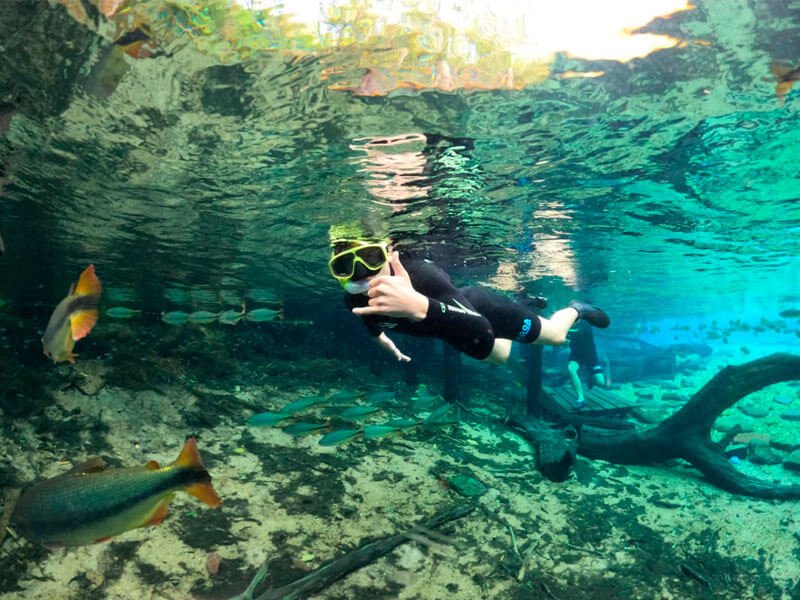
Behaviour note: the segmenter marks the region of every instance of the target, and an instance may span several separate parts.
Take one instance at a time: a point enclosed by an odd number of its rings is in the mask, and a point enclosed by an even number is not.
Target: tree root
[[[621,464],[654,464],[683,458],[700,471],[711,484],[730,492],[766,499],[800,499],[800,485],[778,485],[743,474],[729,460],[724,453],[727,442],[715,443],[711,440],[711,430],[715,421],[722,412],[744,397],[767,386],[786,381],[800,380],[800,356],[783,353],[777,353],[741,365],[725,367],[710,380],[677,412],[657,425],[642,429],[620,430],[592,427],[587,423],[578,421],[579,415],[573,423],[569,416],[561,418],[580,430],[577,442],[577,452],[585,457]],[[533,442],[537,442],[536,431],[545,424],[533,422],[529,419],[518,419],[513,424],[517,431]]]
[[[800,485],[776,485],[741,473],[726,457],[722,448],[710,439],[711,429],[717,417],[740,399],[767,386],[784,381],[800,380],[800,356],[778,353],[737,366],[729,366],[723,369],[692,397],[683,408],[656,426],[645,429],[622,432],[610,436],[589,430],[582,431],[578,441],[578,453],[588,457],[623,464],[654,464],[678,458],[686,460],[701,472],[709,482],[727,491],[744,495],[768,499],[800,499]]]

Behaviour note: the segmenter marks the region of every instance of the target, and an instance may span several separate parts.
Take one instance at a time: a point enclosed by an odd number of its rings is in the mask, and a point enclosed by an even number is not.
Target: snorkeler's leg
[[[575,361],[569,361],[567,367],[569,378],[576,395],[576,404],[580,405],[585,402],[584,394],[581,380],[579,374],[579,364]]]
[[[604,373],[602,372],[597,372],[593,373],[592,378],[593,383],[598,386],[602,388],[606,388],[606,382]]]
[[[569,307],[556,311],[548,320],[542,317],[538,317],[541,324],[540,334],[534,343],[544,345],[563,345],[566,341],[569,330],[578,319],[578,313],[576,309]]]
[[[487,362],[494,365],[499,365],[503,364],[508,360],[510,353],[512,344],[512,340],[501,338],[495,338],[494,345],[490,354],[485,360]]]
[[[534,343],[549,345],[560,345],[564,343],[570,329],[578,319],[582,319],[594,327],[605,328],[609,326],[610,320],[607,314],[600,308],[584,303],[573,301],[567,307],[556,312],[548,319],[540,317],[541,325],[541,333]]]

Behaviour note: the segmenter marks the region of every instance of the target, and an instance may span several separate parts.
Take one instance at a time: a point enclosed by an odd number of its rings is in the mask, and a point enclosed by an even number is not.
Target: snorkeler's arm
[[[454,286],[447,275],[432,263],[420,263],[414,267],[414,281],[424,293],[420,292],[401,263],[398,255],[394,252],[390,260],[394,275],[374,277],[370,283],[368,306],[352,309],[354,313],[363,316],[382,315],[408,319],[421,323],[428,335],[438,337],[470,356],[482,360],[491,355],[495,339],[492,327],[488,319],[475,310],[460,290]]]
[[[401,352],[390,338],[382,331],[379,336],[376,338],[380,346],[391,353],[398,361],[405,362],[411,361],[411,358]]]

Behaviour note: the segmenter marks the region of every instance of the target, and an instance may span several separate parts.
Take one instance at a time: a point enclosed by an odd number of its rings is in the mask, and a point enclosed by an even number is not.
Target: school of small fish
[[[395,393],[391,391],[379,391],[366,394],[366,404],[348,404],[362,397],[361,393],[345,390],[334,394],[329,397],[311,396],[298,399],[274,411],[263,412],[252,415],[247,421],[248,425],[256,427],[280,427],[283,432],[295,437],[324,433],[317,443],[322,446],[336,446],[356,439],[373,440],[418,430],[431,432],[439,428],[458,425],[458,416],[452,416],[452,406],[444,401],[440,396],[432,394],[425,386],[420,386],[410,400],[410,409],[416,413],[430,412],[423,418],[394,418],[384,422],[359,425],[362,420],[386,411],[382,405],[396,405]],[[318,414],[308,414],[309,410],[318,411]],[[430,410],[433,404],[438,404],[437,408]]]

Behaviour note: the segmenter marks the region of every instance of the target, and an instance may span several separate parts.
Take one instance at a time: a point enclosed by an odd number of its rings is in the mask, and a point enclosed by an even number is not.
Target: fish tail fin
[[[80,340],[88,335],[96,323],[98,319],[99,314],[98,310],[94,308],[74,312],[70,317],[71,336],[74,341]]]
[[[770,71],[777,79],[781,79],[783,77],[791,70],[789,66],[785,64],[778,62],[773,62],[770,66]]]
[[[77,285],[74,290],[76,294],[99,296],[102,290],[101,282],[95,273],[95,269],[93,264],[90,264],[80,275]]]
[[[778,98],[784,98],[791,90],[794,83],[793,79],[790,75],[793,69],[789,65],[779,62],[773,62],[770,66],[770,71],[776,80],[775,93]]]
[[[787,95],[790,91],[794,83],[789,81],[790,82],[781,82],[777,83],[775,89],[775,93],[777,97],[781,98]]]
[[[195,438],[187,439],[181,452],[174,464],[175,466],[199,471],[199,481],[190,485],[185,488],[186,492],[212,507],[217,507],[222,503],[211,483],[211,478],[202,462]]]

